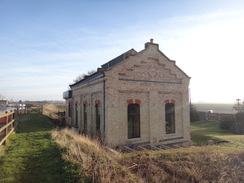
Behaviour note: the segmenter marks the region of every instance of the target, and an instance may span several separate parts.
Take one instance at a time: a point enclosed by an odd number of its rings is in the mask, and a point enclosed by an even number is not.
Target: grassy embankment
[[[52,135],[61,148],[66,148],[64,155],[65,158],[79,165],[81,180],[87,182],[172,182],[183,182],[187,183],[192,182],[244,182],[243,172],[244,170],[244,136],[229,134],[218,129],[218,122],[197,122],[192,125],[192,136],[194,145],[205,144],[211,139],[215,142],[224,141],[229,141],[229,143],[207,146],[195,146],[191,148],[185,148],[169,150],[155,151],[146,151],[133,153],[113,155],[107,152],[96,141],[92,141],[83,136],[78,136],[69,130],[67,129],[60,131],[54,131]]]
[[[1,147],[2,151],[0,157],[0,182],[7,183],[34,183],[45,183],[76,182],[75,165],[68,161],[62,160],[61,152],[56,143],[52,140],[51,133],[54,127],[49,118],[45,116],[38,114],[28,114],[20,116],[20,122],[16,133],[12,135],[8,141],[7,146]]]
[[[53,119],[59,119],[59,116],[56,114],[59,112],[64,112],[65,110],[65,105],[63,104],[47,104],[43,105],[43,114]]]

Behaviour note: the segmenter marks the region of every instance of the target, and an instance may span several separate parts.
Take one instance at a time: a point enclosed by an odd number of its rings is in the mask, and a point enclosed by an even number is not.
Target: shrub
[[[238,112],[236,115],[236,119],[234,129],[234,133],[240,134],[244,134],[244,112]]]
[[[190,122],[200,121],[199,120],[199,116],[198,112],[193,104],[190,104]]]
[[[226,131],[229,131],[233,129],[234,125],[234,120],[229,118],[226,118],[220,121],[220,129],[222,129]]]

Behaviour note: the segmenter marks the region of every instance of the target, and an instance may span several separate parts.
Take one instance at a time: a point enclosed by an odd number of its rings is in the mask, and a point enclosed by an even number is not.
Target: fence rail
[[[18,123],[18,113],[16,111],[12,111],[14,112],[10,112],[5,114],[0,115],[0,145],[5,145],[6,143],[6,141],[9,136],[14,130],[17,127]]]

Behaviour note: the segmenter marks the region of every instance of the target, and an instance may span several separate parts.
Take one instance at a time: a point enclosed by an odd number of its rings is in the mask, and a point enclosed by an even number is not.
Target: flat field
[[[215,150],[220,150],[223,154],[225,151],[231,153],[240,152],[244,152],[244,135],[239,135],[228,132],[225,131],[219,128],[219,122],[217,121],[197,121],[199,122],[195,122],[191,123],[191,137],[193,145],[198,146],[203,148],[206,147],[202,145],[207,145],[210,141],[211,143],[209,144],[217,144],[213,146]],[[212,146],[207,146],[210,147]]]
[[[234,104],[235,103],[194,103],[192,104],[196,107],[197,111],[200,111],[209,112],[207,111],[211,110],[215,113],[235,113],[235,110],[233,110]]]

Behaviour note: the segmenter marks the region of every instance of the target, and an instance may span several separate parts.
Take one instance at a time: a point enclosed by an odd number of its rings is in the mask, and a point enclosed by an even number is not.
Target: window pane
[[[167,103],[165,106],[165,113],[166,129],[166,134],[175,133],[175,119],[174,104],[172,103]]]
[[[84,121],[83,132],[85,134],[87,134],[87,106],[85,103],[83,107],[84,112],[82,113],[84,113],[83,118],[84,116],[83,123]]]
[[[97,103],[95,107],[96,109],[96,132],[99,137],[100,135],[100,108],[98,104]]]
[[[140,137],[140,106],[137,104],[129,104],[128,107],[128,138],[136,138]]]

